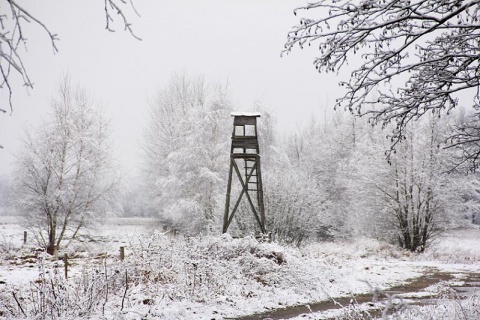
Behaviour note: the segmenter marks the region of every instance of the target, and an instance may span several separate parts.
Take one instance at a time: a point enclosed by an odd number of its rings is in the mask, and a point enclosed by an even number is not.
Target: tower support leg
[[[222,233],[226,233],[228,229],[229,223],[229,217],[231,189],[233,170],[233,163],[234,159],[232,157],[230,160],[230,165],[228,181],[226,199],[225,210],[224,215],[223,228]]]

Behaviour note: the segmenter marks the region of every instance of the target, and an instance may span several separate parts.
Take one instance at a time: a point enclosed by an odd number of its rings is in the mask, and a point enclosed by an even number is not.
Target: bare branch
[[[54,53],[58,52],[57,43],[59,40],[58,35],[50,30],[45,23],[32,14],[15,0],[6,0],[5,8],[8,8],[8,13],[4,13],[0,14],[0,71],[1,75],[0,80],[0,89],[5,89],[8,93],[8,101],[9,109],[13,112],[13,102],[12,98],[13,90],[10,77],[16,74],[21,77],[24,86],[28,89],[33,87],[33,83],[30,79],[22,58],[22,49],[27,46],[27,38],[23,32],[23,27],[27,24],[32,24],[41,28],[48,36]],[[105,11],[107,22],[107,30],[113,31],[110,27],[110,22],[114,21],[112,14],[113,12],[120,16],[126,30],[136,39],[142,40],[134,34],[132,27],[122,7],[128,4],[125,0],[105,0]],[[134,13],[138,15],[137,11],[133,4],[132,0],[130,0],[130,5]],[[5,112],[5,108],[0,108],[0,111]]]
[[[114,21],[112,17],[112,10],[118,15],[120,16],[123,22],[124,26],[124,30],[129,32],[135,39],[141,41],[142,39],[135,34],[130,24],[121,7],[121,6],[126,4],[126,0],[118,0],[122,4],[117,4],[115,0],[105,0],[105,6],[104,6],[106,17],[106,29],[111,32],[115,31],[110,27],[110,23]],[[133,10],[138,16],[138,13],[133,5],[134,4],[130,1]]]
[[[33,23],[39,26],[46,32],[50,39],[53,50],[57,52],[56,42],[58,39],[57,35],[51,32],[41,21],[36,18],[14,0],[11,0],[7,2],[10,10],[10,15],[5,14],[1,16],[0,43],[0,71],[2,80],[0,83],[0,88],[6,88],[9,97],[8,102],[10,110],[13,111],[12,95],[13,91],[9,79],[13,70],[20,75],[23,81],[23,85],[28,88],[33,88],[33,84],[30,79],[24,65],[20,51],[21,45],[26,46],[27,40],[23,33],[23,25],[26,23]]]

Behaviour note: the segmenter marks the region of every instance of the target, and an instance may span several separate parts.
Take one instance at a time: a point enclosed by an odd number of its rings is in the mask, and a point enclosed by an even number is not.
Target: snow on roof
[[[258,112],[233,112],[229,115],[236,117],[234,116],[244,116],[255,117],[259,117],[262,115]]]

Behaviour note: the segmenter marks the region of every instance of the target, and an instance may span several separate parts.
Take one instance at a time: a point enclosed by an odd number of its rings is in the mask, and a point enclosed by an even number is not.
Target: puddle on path
[[[438,298],[427,293],[425,295],[425,289],[433,285],[442,283],[449,287],[453,290],[451,294],[457,298],[463,299],[476,292],[480,291],[480,274],[476,273],[448,272],[440,272],[434,269],[429,269],[422,277],[416,278],[405,284],[394,287],[384,291],[387,295],[399,295],[404,299],[408,299],[408,304],[435,304]],[[337,310],[344,306],[348,306],[352,300],[352,296],[347,297],[337,298],[334,301],[324,301],[307,305],[301,305],[280,309],[271,310],[263,313],[236,318],[236,320],[254,320],[265,319],[272,320],[287,319],[299,316],[305,314],[321,312],[331,310]],[[360,304],[372,302],[373,294],[363,294],[354,296],[356,303]],[[454,275],[462,275],[457,281],[452,281],[458,278]]]

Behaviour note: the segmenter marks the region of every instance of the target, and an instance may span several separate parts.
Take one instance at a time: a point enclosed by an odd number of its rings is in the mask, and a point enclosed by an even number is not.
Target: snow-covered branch
[[[55,53],[57,51],[56,42],[58,39],[57,35],[53,33],[39,20],[34,17],[29,11],[25,9],[16,2],[16,1],[7,1],[8,5],[9,13],[0,14],[0,69],[1,77],[0,88],[8,90],[9,102],[9,107],[12,111],[12,94],[13,90],[10,82],[10,78],[12,71],[18,74],[22,79],[24,87],[33,88],[33,84],[29,77],[23,62],[21,52],[21,45],[26,46],[27,40],[23,32],[23,26],[28,23],[34,23],[43,29],[50,38],[52,47]]]
[[[44,31],[50,39],[50,43],[54,53],[58,51],[57,44],[59,39],[57,34],[51,31],[47,25],[28,9],[13,0],[2,1],[6,3],[0,10],[0,89],[8,91],[8,108],[0,106],[0,111],[4,112],[8,109],[13,110],[13,105],[12,96],[15,85],[12,76],[16,77],[19,76],[25,88],[33,88],[33,83],[30,78],[26,67],[23,60],[24,49],[27,45],[28,36],[24,32],[24,27],[29,24],[37,26]],[[111,24],[114,20],[114,13],[121,17],[125,30],[129,32],[135,39],[142,40],[134,34],[132,27],[125,9],[127,5],[131,6],[133,12],[138,15],[132,1],[128,3],[124,0],[105,0],[106,30],[113,31]]]
[[[458,94],[478,86],[480,82],[479,64],[480,50],[478,43],[480,32],[479,18],[480,0],[448,0],[443,1],[429,0],[390,0],[381,2],[372,0],[354,1],[347,0],[333,1],[325,1],[316,2],[295,10],[295,14],[302,10],[314,10],[320,15],[325,11],[328,15],[315,19],[302,18],[299,24],[289,32],[284,52],[288,53],[296,46],[303,47],[317,44],[321,54],[313,61],[319,72],[337,72],[348,63],[355,66],[350,78],[339,83],[347,90],[345,95],[337,100],[336,107],[346,108],[358,115],[366,115],[375,123],[379,123],[384,126],[392,122],[396,124],[392,137],[393,146],[403,139],[406,124],[421,117],[429,111],[438,114],[446,113],[458,105]],[[471,104],[478,107],[477,98]]]
[[[111,32],[114,32],[114,30],[111,26],[110,23],[114,21],[112,14],[116,14],[120,16],[122,21],[124,25],[124,30],[129,32],[134,38],[138,40],[143,40],[135,34],[132,28],[132,26],[124,12],[123,6],[127,5],[127,1],[123,0],[117,0],[119,1],[111,0],[105,0],[105,4],[104,9],[105,7],[106,25],[106,29]],[[138,12],[134,6],[133,2],[130,0],[130,4],[135,14],[139,16]]]

